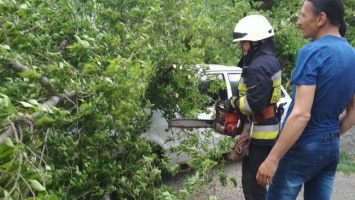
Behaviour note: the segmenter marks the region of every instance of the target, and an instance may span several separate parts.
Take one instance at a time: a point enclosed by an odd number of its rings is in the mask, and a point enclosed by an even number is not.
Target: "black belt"
[[[324,140],[330,140],[334,138],[339,138],[340,136],[340,134],[338,133],[330,133],[325,135],[321,138]]]

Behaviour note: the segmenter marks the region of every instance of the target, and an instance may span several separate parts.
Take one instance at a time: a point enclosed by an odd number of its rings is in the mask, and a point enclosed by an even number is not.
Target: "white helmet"
[[[233,42],[242,41],[257,41],[274,36],[274,31],[271,25],[265,17],[260,15],[251,15],[243,18],[237,23],[233,32]]]

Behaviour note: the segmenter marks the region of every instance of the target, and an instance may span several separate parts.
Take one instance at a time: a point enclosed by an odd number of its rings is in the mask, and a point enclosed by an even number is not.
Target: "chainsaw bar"
[[[169,127],[187,128],[209,128],[214,127],[214,120],[196,119],[173,119],[169,121]]]

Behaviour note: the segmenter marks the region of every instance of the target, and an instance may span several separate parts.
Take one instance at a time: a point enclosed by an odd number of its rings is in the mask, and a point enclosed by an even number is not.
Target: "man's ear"
[[[318,16],[317,25],[319,26],[323,26],[325,24],[328,19],[327,20],[327,16],[325,12],[321,12]]]

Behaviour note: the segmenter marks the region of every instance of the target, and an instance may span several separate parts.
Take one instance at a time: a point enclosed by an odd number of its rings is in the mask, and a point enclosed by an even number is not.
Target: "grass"
[[[340,163],[338,164],[337,171],[346,174],[355,174],[355,154],[350,154],[344,151],[341,151],[340,156]]]

